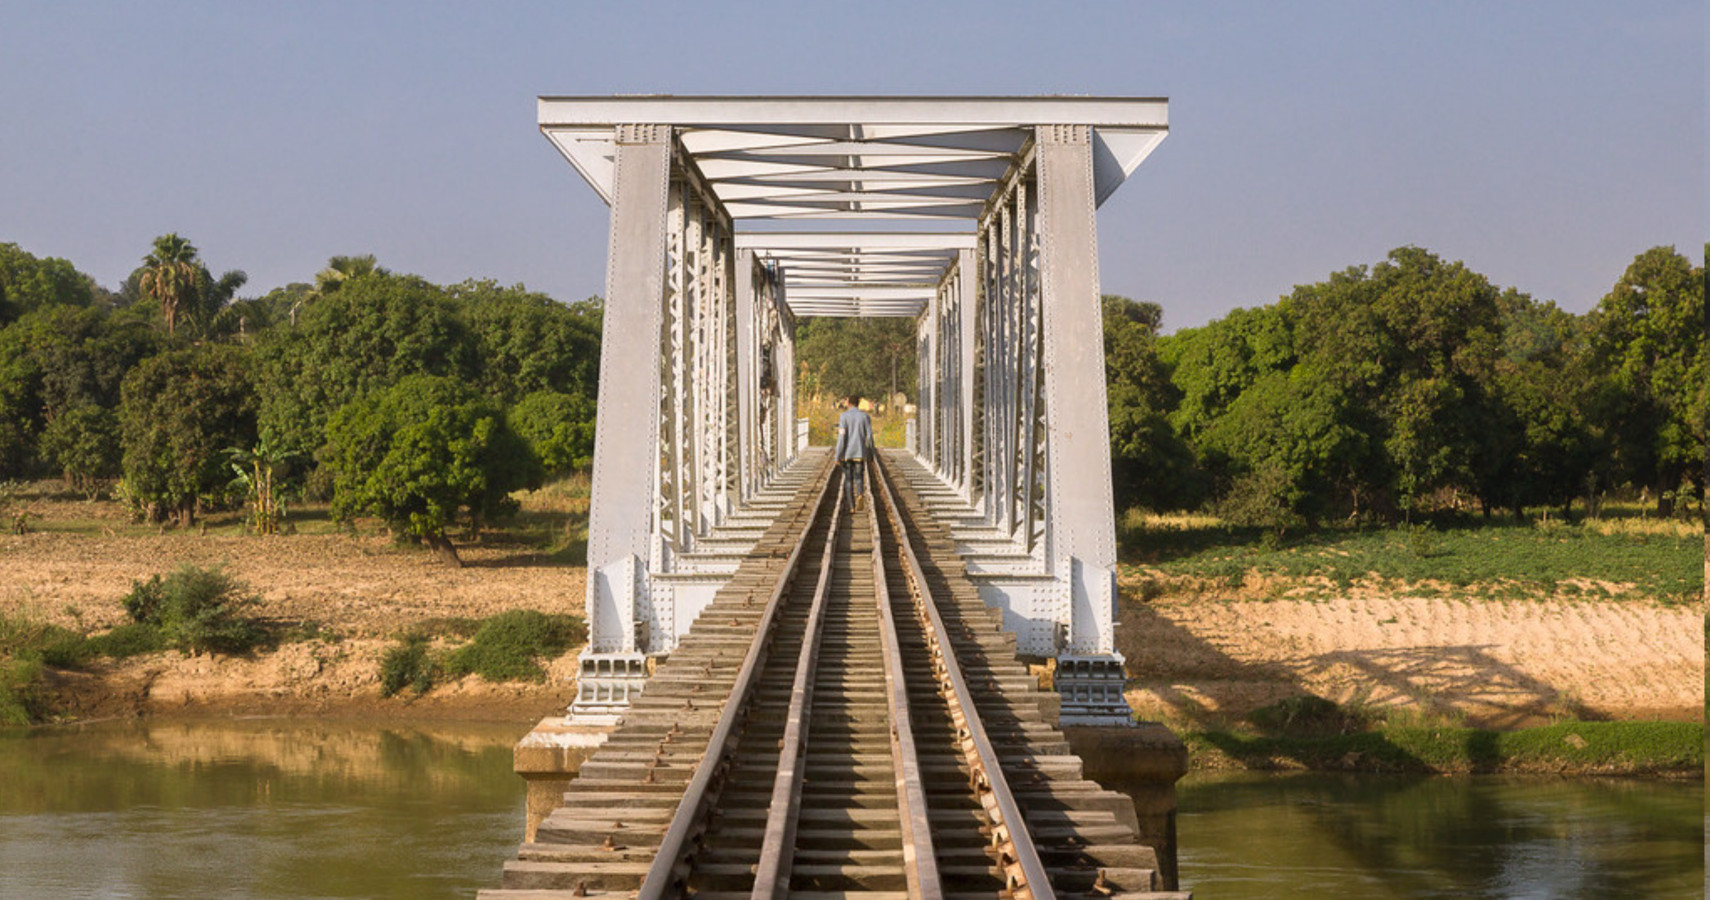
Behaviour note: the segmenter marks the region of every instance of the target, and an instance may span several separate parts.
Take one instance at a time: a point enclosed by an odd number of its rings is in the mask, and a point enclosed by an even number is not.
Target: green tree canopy
[[[550,391],[537,391],[526,396],[511,408],[509,416],[515,430],[531,447],[549,475],[560,475],[592,466],[595,432],[595,406],[592,400],[577,394],[567,394]]]
[[[1611,409],[1610,430],[1619,437],[1617,448],[1625,477],[1655,488],[1659,502],[1666,513],[1670,495],[1686,476],[1702,483],[1706,446],[1706,382],[1710,380],[1705,347],[1704,268],[1695,266],[1672,247],[1656,247],[1639,254],[1591,314],[1592,343],[1598,362],[1622,401]]]
[[[914,319],[881,317],[859,318],[804,317],[796,322],[797,359],[801,370],[800,386],[804,395],[819,393],[843,397],[853,392],[869,398],[886,398],[899,391],[913,399],[917,394],[918,364],[915,323]]]
[[[106,481],[120,474],[121,456],[118,419],[114,411],[91,403],[81,403],[67,410],[48,423],[42,435],[41,450],[43,455],[59,467],[68,485],[94,499]]]
[[[1347,399],[1350,427],[1374,435],[1383,452],[1368,459],[1363,479],[1382,488],[1383,496],[1405,508],[1424,496],[1444,488],[1473,487],[1490,454],[1501,452],[1490,425],[1499,419],[1494,366],[1502,350],[1498,289],[1460,263],[1446,263],[1426,250],[1404,246],[1367,272],[1362,266],[1344,271],[1325,283],[1297,288],[1284,305],[1292,321],[1302,378],[1329,382]]]
[[[227,447],[252,445],[256,438],[255,394],[244,353],[226,345],[206,345],[159,354],[140,363],[125,377],[121,393],[120,425],[125,490],[149,521],[159,521],[172,514],[182,526],[191,524],[198,509],[209,502],[221,502],[230,477],[225,456]]]
[[[547,391],[595,399],[598,388],[601,309],[597,298],[577,304],[564,305],[545,295],[528,291],[521,284],[502,288],[493,281],[470,281],[448,287],[447,294],[458,303],[472,333],[480,366],[480,382],[488,394],[509,403],[534,392]]]
[[[1108,294],[1102,298],[1104,351],[1111,448],[1113,487],[1118,508],[1140,505],[1159,510],[1196,505],[1204,488],[1196,472],[1192,451],[1169,424],[1168,415],[1181,396],[1157,350],[1157,333],[1162,321],[1162,308],[1157,305]]]
[[[478,373],[476,345],[458,309],[440,288],[416,276],[371,273],[350,278],[337,290],[303,307],[297,324],[273,328],[259,343],[262,393],[261,424],[278,437],[283,452],[310,457],[325,441],[327,422],[334,412],[357,398],[393,385],[405,377],[424,373],[472,382]]]
[[[95,302],[99,290],[89,276],[77,270],[69,261],[58,258],[37,258],[13,243],[0,243],[0,328],[33,311],[56,306],[88,306]]]
[[[112,410],[119,406],[121,381],[136,363],[161,349],[162,339],[140,311],[118,310],[102,306],[51,305],[35,309],[0,331],[0,475],[20,475],[31,471],[37,461],[36,440],[53,419],[76,406],[88,404]]]
[[[499,409],[455,379],[416,374],[343,406],[329,423],[327,445],[321,456],[334,475],[334,514],[344,519],[363,514],[378,516],[399,532],[421,539],[454,565],[459,561],[447,533],[462,515],[474,529],[493,516],[514,512],[517,502],[508,496],[514,489],[539,485],[540,467],[527,443],[514,432]]]

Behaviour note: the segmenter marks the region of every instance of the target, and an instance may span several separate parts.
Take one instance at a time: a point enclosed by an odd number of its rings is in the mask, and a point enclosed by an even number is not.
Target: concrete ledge
[[[539,823],[562,804],[564,793],[584,762],[603,744],[613,728],[568,725],[564,716],[552,716],[542,720],[515,745],[513,752],[513,770],[526,781],[526,806],[525,841],[533,842]]]

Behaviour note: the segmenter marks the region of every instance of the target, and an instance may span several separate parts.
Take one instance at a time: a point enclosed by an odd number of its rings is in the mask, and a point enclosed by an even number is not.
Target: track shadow
[[[1575,698],[1491,655],[1488,645],[1439,646],[1337,651],[1310,658],[1301,667],[1308,673],[1325,672],[1341,666],[1354,670],[1370,687],[1369,700],[1381,705],[1404,700],[1427,712],[1447,716],[1465,715],[1478,726],[1499,729],[1521,727],[1553,714],[1586,719],[1607,718],[1581,705]]]

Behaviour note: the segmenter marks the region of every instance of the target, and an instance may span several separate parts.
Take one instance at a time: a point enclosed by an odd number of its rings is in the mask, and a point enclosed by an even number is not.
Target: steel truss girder
[[[597,655],[658,653],[672,648],[716,587],[718,565],[701,562],[696,553],[795,456],[792,409],[793,334],[776,272],[759,265],[749,250],[737,255],[730,219],[669,127],[661,125],[618,128],[601,386],[589,542],[590,653]],[[701,583],[690,584],[672,576],[698,576]]]
[[[1060,673],[1078,716],[1120,706],[1120,658],[1113,653],[1114,542],[1093,212],[1167,134],[1166,101],[1099,98],[653,98],[541,98],[540,128],[613,208],[589,557],[588,611],[593,652],[619,681],[637,668],[621,661],[672,648],[711,592],[708,548],[730,545],[721,533],[796,454],[794,315],[899,315],[916,317],[921,384],[910,446],[964,504],[959,535],[988,600],[1003,605],[1026,650],[1067,660]],[[861,220],[846,230],[803,230],[810,220]],[[936,230],[916,229],[914,222],[948,221]]]

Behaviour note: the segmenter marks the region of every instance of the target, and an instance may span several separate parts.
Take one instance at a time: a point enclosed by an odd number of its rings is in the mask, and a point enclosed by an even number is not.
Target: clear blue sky
[[[1706,11],[1704,2],[1073,2],[647,3],[82,3],[2,1],[0,5],[0,237],[40,255],[65,256],[106,285],[116,287],[163,231],[193,239],[213,270],[246,269],[252,294],[313,276],[330,255],[375,252],[384,266],[446,282],[486,276],[572,300],[602,291],[607,209],[536,130],[534,99],[539,94],[681,93],[1076,94],[1168,96],[1173,133],[1099,213],[1103,289],[1164,304],[1167,329],[1201,324],[1236,306],[1257,306],[1349,265],[1374,263],[1395,246],[1417,244],[1572,311],[1588,310],[1639,251],[1663,243],[1697,255],[1707,235]]]

